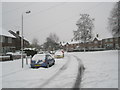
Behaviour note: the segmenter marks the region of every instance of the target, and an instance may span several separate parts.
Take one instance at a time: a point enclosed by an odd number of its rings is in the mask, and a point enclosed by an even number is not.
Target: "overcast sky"
[[[95,23],[95,27],[93,31],[94,33],[94,35],[98,33],[99,34],[99,38],[105,38],[112,37],[107,27],[108,27],[108,17],[110,16],[110,12],[112,9],[115,3],[116,2],[35,2],[37,3],[31,2],[9,2],[6,2],[2,3],[2,25],[4,29],[8,30],[19,31],[17,30],[21,31],[21,17],[23,12],[24,18],[24,37],[31,42],[32,42],[33,38],[37,38],[38,39],[40,44],[42,44],[51,32],[52,33],[56,33],[57,35],[60,39],[60,41],[70,41],[73,37],[73,30],[76,30],[77,28],[76,23],[79,18],[80,14],[86,13],[90,15],[91,18],[95,18],[94,25]],[[28,10],[32,11],[31,12],[30,14],[26,14],[24,13]]]

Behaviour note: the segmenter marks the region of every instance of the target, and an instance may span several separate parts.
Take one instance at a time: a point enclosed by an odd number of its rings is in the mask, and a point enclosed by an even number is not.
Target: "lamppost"
[[[23,34],[23,15],[26,13],[27,14],[31,13],[31,11],[27,11],[24,13],[22,13],[22,21],[21,28],[22,26],[21,35],[21,52],[22,50],[21,54],[22,64],[22,69],[23,67],[23,63],[24,65],[23,58],[23,48],[24,44],[23,46],[24,41],[23,37],[24,39]]]

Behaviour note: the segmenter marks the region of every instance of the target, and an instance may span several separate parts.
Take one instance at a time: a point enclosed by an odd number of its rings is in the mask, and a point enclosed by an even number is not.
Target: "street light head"
[[[31,12],[31,11],[27,11],[26,14],[32,13]]]

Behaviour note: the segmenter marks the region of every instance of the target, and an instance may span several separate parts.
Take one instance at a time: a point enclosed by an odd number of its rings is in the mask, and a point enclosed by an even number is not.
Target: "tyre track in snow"
[[[77,76],[76,81],[73,87],[73,90],[76,90],[76,88],[80,88],[81,81],[83,73],[85,69],[81,59],[74,55],[72,56],[75,57],[77,60],[79,65],[78,68],[78,72]]]
[[[75,83],[73,86],[73,90],[75,89],[76,90],[76,88],[80,88],[80,85],[83,73],[84,69],[84,66],[81,60],[81,59],[74,55],[72,55],[78,62],[78,72]],[[54,79],[62,72],[65,72],[63,71],[67,69],[69,64],[71,60],[70,56],[68,54],[67,56],[67,60],[65,64],[56,72],[58,73],[56,73],[49,79],[41,85],[38,87],[42,88],[48,84]]]
[[[47,85],[48,84],[55,78],[62,72],[67,69],[68,66],[71,60],[69,56],[67,55],[66,54],[67,60],[63,66],[51,77],[45,82],[41,85],[39,87],[41,88]]]

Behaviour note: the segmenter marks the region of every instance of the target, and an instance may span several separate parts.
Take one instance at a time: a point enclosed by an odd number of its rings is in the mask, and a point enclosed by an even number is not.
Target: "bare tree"
[[[54,33],[50,33],[49,37],[52,41],[57,43],[59,40],[58,36]]]
[[[78,27],[79,28],[75,31],[73,31],[74,35],[74,39],[77,40],[79,40],[85,43],[88,41],[90,41],[92,38],[92,31],[94,26],[93,21],[95,19],[90,18],[89,14],[80,14],[80,18],[77,22],[76,24]],[[84,49],[85,51],[85,46]]]
[[[33,46],[34,45],[38,45],[38,41],[35,37],[32,41]]]
[[[53,33],[49,33],[51,34],[46,38],[46,42],[44,44],[44,48],[47,50],[51,50],[58,49],[59,48],[59,44],[58,43],[59,39],[57,35]]]
[[[112,10],[109,18],[108,17],[109,22],[108,20],[109,24],[109,29],[113,36],[114,37],[120,37],[120,1],[118,2],[117,2]]]
[[[32,47],[33,47],[39,50],[41,47],[40,47],[38,39],[34,38],[32,41]]]

